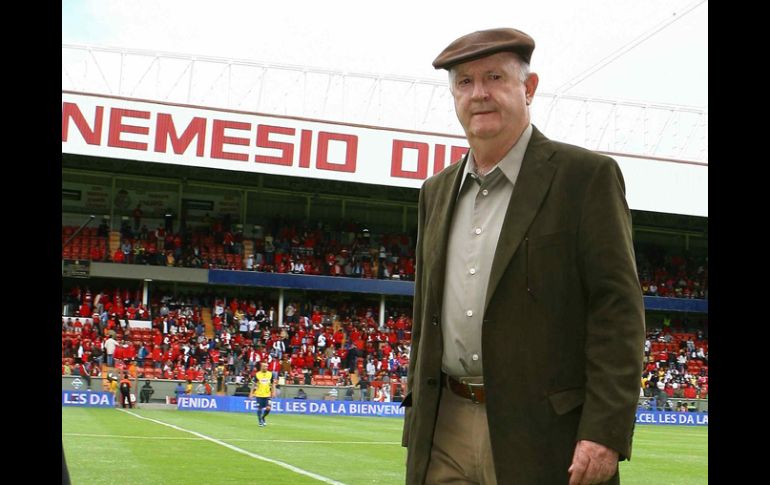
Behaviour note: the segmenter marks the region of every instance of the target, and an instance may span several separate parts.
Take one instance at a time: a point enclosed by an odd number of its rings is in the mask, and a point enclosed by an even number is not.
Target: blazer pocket
[[[585,400],[585,388],[581,387],[554,392],[548,395],[548,398],[553,408],[557,415],[563,415],[583,404]]]

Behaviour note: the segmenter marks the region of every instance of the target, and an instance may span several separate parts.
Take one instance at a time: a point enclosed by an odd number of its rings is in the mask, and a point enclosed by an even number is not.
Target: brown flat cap
[[[448,69],[457,64],[506,51],[515,53],[521,57],[526,63],[530,63],[531,56],[535,46],[534,40],[528,35],[518,30],[510,28],[497,28],[487,30],[477,31],[458,38],[442,51],[432,64],[437,69]]]

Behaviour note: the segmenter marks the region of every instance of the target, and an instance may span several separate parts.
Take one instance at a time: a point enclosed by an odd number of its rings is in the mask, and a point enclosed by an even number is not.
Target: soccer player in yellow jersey
[[[252,394],[257,400],[257,406],[259,422],[259,426],[262,427],[266,426],[265,418],[269,413],[271,408],[269,401],[273,394],[274,390],[273,385],[272,372],[267,370],[268,365],[267,362],[261,362],[260,370],[256,374],[257,381]]]

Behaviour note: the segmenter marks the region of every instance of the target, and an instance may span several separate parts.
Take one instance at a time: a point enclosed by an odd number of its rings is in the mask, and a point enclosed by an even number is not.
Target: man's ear
[[[525,82],[525,88],[526,100],[528,106],[534,97],[537,87],[539,83],[539,78],[536,73],[532,72],[528,76]]]

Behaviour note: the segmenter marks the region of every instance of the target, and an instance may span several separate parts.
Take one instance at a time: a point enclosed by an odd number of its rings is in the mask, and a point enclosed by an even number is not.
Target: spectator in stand
[[[144,343],[140,343],[139,348],[136,352],[136,356],[137,364],[140,367],[144,367],[144,363],[146,358],[148,357],[149,353],[148,349],[144,346]]]
[[[86,364],[78,357],[75,361],[75,366],[72,372],[72,375],[77,375],[83,378],[86,382],[88,391],[92,390],[91,389],[91,375],[89,371],[90,365]]]
[[[129,239],[124,238],[120,246],[120,250],[123,254],[123,262],[127,263],[131,263],[133,261],[132,250],[132,245]]]
[[[384,393],[384,389],[385,385],[381,385],[375,389],[375,392],[373,400],[375,402],[384,402],[385,397]]]
[[[108,216],[104,216],[106,217],[103,217],[101,222],[97,229],[97,235],[98,237],[107,238],[109,234],[109,221]]]
[[[275,359],[280,360],[283,356],[286,351],[286,349],[284,341],[280,339],[276,339],[272,344],[271,356]]]
[[[79,337],[75,344],[74,358],[79,359],[82,361],[84,353],[85,352],[84,347],[82,342]]]
[[[367,363],[366,366],[366,373],[370,382],[374,381],[374,378],[377,370],[374,361],[370,358]]]
[[[325,350],[327,343],[326,335],[323,333],[319,333],[317,339],[317,347],[319,352],[323,352]]]
[[[103,343],[103,346],[107,356],[107,363],[108,367],[114,367],[114,357],[115,351],[118,346],[118,342],[110,335]]]
[[[699,347],[696,355],[698,359],[700,359],[704,364],[708,364],[708,356],[706,352],[705,353],[703,347]]]
[[[90,292],[86,291],[86,296],[84,296],[83,300],[79,308],[79,315],[82,317],[90,317],[92,314],[92,310],[90,300],[90,296],[89,298]],[[80,320],[76,319],[76,322]]]
[[[101,367],[104,359],[104,354],[101,341],[97,339],[94,343],[92,347],[92,351],[91,358],[93,362],[93,367]]]
[[[279,360],[275,358],[269,358],[268,366],[268,370],[272,373],[272,379],[277,383],[280,372],[280,365],[281,365]]]
[[[695,399],[697,394],[696,388],[692,385],[688,383],[689,384],[685,384],[684,392],[683,394],[684,398],[689,399]]]
[[[333,376],[337,376],[339,374],[341,359],[338,354],[337,352],[333,352],[333,354],[329,359],[329,366],[331,370]]]
[[[296,314],[296,308],[295,303],[291,302],[285,307],[284,314],[284,323],[289,325],[298,323],[298,318]]]
[[[153,363],[153,367],[160,370],[163,364],[162,349],[160,344],[154,344],[151,351],[151,359]]]

